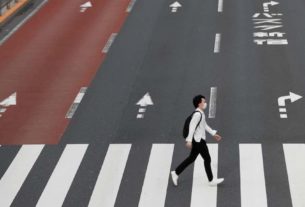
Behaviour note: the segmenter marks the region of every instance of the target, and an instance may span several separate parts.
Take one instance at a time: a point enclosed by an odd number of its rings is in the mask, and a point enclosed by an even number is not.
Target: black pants
[[[209,181],[213,180],[213,176],[211,168],[211,160],[208,148],[206,143],[205,140],[201,139],[202,140],[198,143],[193,140],[192,144],[192,148],[190,154],[175,170],[177,175],[181,174],[187,166],[194,162],[199,154],[201,155],[204,161],[205,170]]]

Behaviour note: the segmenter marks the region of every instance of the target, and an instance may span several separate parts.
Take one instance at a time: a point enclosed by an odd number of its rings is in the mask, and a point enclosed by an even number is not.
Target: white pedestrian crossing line
[[[168,183],[170,170],[174,148],[174,144],[153,144],[148,164],[140,199],[138,207],[158,207],[165,206],[165,201]]]
[[[36,206],[37,207],[46,207],[48,206],[53,207],[57,207],[62,206],[63,203],[72,182],[79,167],[88,146],[87,144],[68,144],[65,149],[60,158],[46,186]]]
[[[0,181],[0,193],[1,197],[0,202],[0,206],[3,207],[10,206],[14,200],[15,196],[16,196],[25,180],[36,161],[40,154],[44,146],[45,145],[23,145],[20,149],[16,156],[7,170],[3,176]]]
[[[305,144],[284,144],[283,146],[284,150],[286,165],[288,177],[291,196],[293,207],[304,207],[305,205]]]
[[[196,160],[195,163],[193,175],[193,183],[191,201],[191,207],[200,207],[204,204],[205,206],[216,207],[217,205],[217,187],[212,187],[208,185],[208,180],[205,171],[202,157],[199,155]],[[211,164],[212,168],[213,176],[217,178],[217,174],[218,152],[218,145],[216,144],[208,144],[208,146],[211,158],[213,164]]]
[[[265,181],[263,161],[261,145],[259,144],[239,144],[240,156],[240,174],[241,196],[241,207],[267,207],[267,197],[266,192]]]
[[[101,206],[110,207],[115,205],[120,187],[123,178],[132,144],[110,144],[97,178],[88,206],[90,207]],[[267,199],[263,157],[262,144],[239,144],[241,207],[267,207]],[[138,204],[139,207],[165,206],[166,197],[168,186],[171,165],[173,157],[174,148],[174,144],[153,144],[151,149]],[[38,201],[36,206],[51,207],[62,206],[68,193],[79,167],[88,148],[88,144],[68,144],[64,150],[51,175]],[[19,192],[22,186],[42,151],[45,145],[23,145],[0,180],[0,206],[7,207],[12,205],[18,194],[24,192]],[[284,155],[286,163],[285,167],[287,171],[292,204],[293,207],[305,207],[305,144],[283,144]],[[190,206],[195,207],[205,205],[213,207],[217,207],[217,186],[212,187],[208,185],[208,182],[201,156],[198,156],[195,162]],[[208,144],[209,149],[212,161],[211,165],[214,177],[217,177],[218,149],[218,144]],[[1,149],[5,149],[4,145]]]
[[[89,207],[101,206],[106,207],[110,207],[114,206],[116,199],[117,195],[123,175],[127,161],[131,146],[131,144],[111,144],[109,147],[101,169],[98,178],[96,182],[95,187],[90,200]]]

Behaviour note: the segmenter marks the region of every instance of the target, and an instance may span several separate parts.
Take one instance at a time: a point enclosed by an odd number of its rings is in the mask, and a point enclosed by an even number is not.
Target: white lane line
[[[88,144],[68,144],[65,149],[60,158],[46,186],[40,197],[36,207],[45,207],[47,206],[58,207],[62,206],[67,193],[71,185],[75,175],[79,167],[88,146]]]
[[[209,112],[209,118],[215,118],[216,116],[216,108],[217,92],[217,87],[211,87],[210,96]]]
[[[136,0],[131,0],[126,10],[126,12],[129,12],[127,13],[131,12],[136,2]]]
[[[223,12],[223,0],[218,0],[218,12]]]
[[[304,207],[305,205],[305,172],[305,144],[283,144],[284,151],[287,171],[291,196],[293,207]]]
[[[1,197],[0,202],[0,206],[10,206],[14,200],[15,197],[19,191],[29,173],[40,154],[44,146],[45,145],[23,145],[1,179],[0,182],[0,193]]]
[[[71,119],[75,113],[79,105],[85,94],[87,90],[87,87],[82,87],[79,92],[70,108],[69,109],[67,113],[65,118]]]
[[[239,144],[240,158],[240,173],[241,195],[241,207],[267,207],[267,201],[265,181],[263,161],[261,144]]]
[[[213,187],[209,186],[208,184],[208,180],[205,172],[203,160],[201,156],[199,155],[196,160],[195,163],[193,175],[193,183],[192,192],[191,203],[191,207],[200,207],[204,206],[215,207],[217,206],[217,186]],[[216,144],[208,144],[208,146],[212,161],[213,164],[211,164],[214,177],[217,177],[217,173],[218,153],[218,145]]]
[[[0,46],[8,39],[24,24],[34,15],[39,11],[41,7],[45,5],[48,1],[49,0],[45,0],[35,9],[22,21],[11,31],[0,41]]]
[[[214,49],[214,53],[219,53],[220,51],[221,36],[220,32],[219,34],[218,32],[215,36],[215,42]]]
[[[131,144],[111,144],[108,149],[104,162],[101,169],[96,183],[88,206],[93,207],[97,206],[110,207],[114,206],[121,182],[127,161],[131,146]]]
[[[165,206],[165,201],[168,183],[169,177],[172,158],[174,148],[174,144],[153,144],[146,173],[144,182],[138,207],[158,207]]]
[[[109,52],[110,48],[114,41],[117,35],[117,33],[112,33],[107,42],[102,51],[102,53],[108,53]]]

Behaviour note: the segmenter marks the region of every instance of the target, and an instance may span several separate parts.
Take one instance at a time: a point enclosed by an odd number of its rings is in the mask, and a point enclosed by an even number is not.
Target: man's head
[[[201,108],[199,109],[204,110],[207,106],[205,98],[206,97],[202,95],[198,95],[194,97],[193,100],[193,104],[195,108]]]

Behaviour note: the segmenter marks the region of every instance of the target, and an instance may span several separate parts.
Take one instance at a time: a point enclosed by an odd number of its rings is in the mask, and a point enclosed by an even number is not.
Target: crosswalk
[[[175,145],[170,143],[162,144],[152,144],[148,161],[144,170],[145,174],[138,203],[138,207],[158,207],[165,206],[167,193],[170,188],[174,188],[171,182],[169,171],[174,168],[172,162],[174,158]],[[100,206],[107,207],[115,206],[124,173],[128,167],[128,162],[132,148],[132,144],[109,144],[108,149],[104,157],[99,158],[103,161],[97,173],[97,177],[87,206],[94,207]],[[88,144],[67,144],[62,152],[39,197],[36,202],[36,206],[47,207],[52,207],[63,206],[65,199],[81,165],[83,164],[85,155],[88,151]],[[240,204],[235,206],[248,207],[268,207],[268,198],[266,188],[265,173],[264,158],[262,150],[262,144],[257,143],[255,144],[239,144],[240,199]],[[0,180],[0,206],[3,207],[11,206],[24,183],[45,147],[45,145],[22,145],[19,150]],[[294,207],[305,207],[305,144],[282,144],[286,166],[284,166],[287,172],[292,205]],[[193,171],[191,196],[190,203],[190,207],[198,207],[204,205],[211,207],[216,207],[218,198],[217,191],[217,187],[211,187],[207,185],[208,181],[204,172],[203,160],[199,155],[195,162]],[[212,158],[212,170],[214,175],[218,175],[218,144],[208,144],[210,153]],[[2,146],[1,151],[6,147]]]

